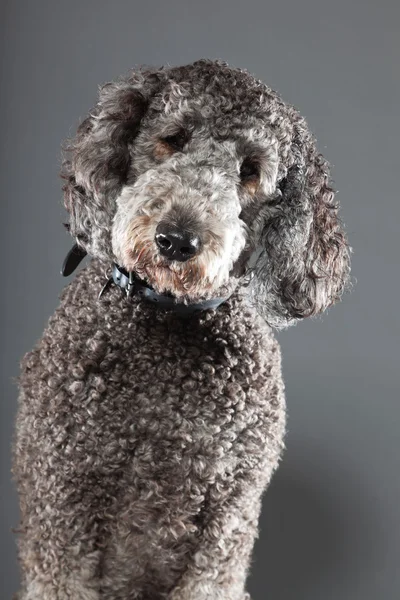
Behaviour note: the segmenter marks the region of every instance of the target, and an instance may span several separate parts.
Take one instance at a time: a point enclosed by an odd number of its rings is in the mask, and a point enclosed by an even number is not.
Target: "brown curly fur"
[[[71,217],[71,233],[94,258],[65,289],[60,304],[35,349],[24,357],[20,382],[21,392],[16,426],[14,471],[20,495],[21,519],[19,554],[24,577],[19,600],[246,600],[245,586],[263,493],[284,448],[285,408],[279,349],[268,323],[281,326],[320,312],[340,297],[348,276],[348,248],[338,220],[326,162],[317,152],[304,120],[274,92],[247,74],[219,62],[199,61],[186,67],[145,71],[102,88],[98,105],[80,128],[64,164],[65,198]],[[197,281],[188,281],[192,296],[229,289],[233,295],[217,309],[197,314],[185,319],[135,298],[128,300],[116,287],[97,300],[110,260],[120,260],[119,247],[126,249],[130,237],[119,243],[120,232],[141,236],[145,227],[147,262],[152,260],[150,228],[164,215],[157,194],[173,189],[174,210],[184,210],[183,191],[190,210],[196,211],[204,195],[204,204],[196,219],[214,245],[201,263],[192,262]],[[182,100],[194,123],[186,153],[159,152],[160,135],[170,134],[168,118],[182,119]],[[242,136],[257,133],[262,143],[259,178],[241,186],[237,170],[250,145]],[[126,220],[124,194],[150,196],[146,217],[136,212]],[[201,278],[222,250],[229,261],[229,278]],[[154,254],[153,270],[142,271],[152,285],[163,287],[155,276],[161,259]],[[224,226],[238,232],[228,254],[224,239]],[[206,198],[217,189],[221,203],[210,206]],[[252,267],[247,260],[255,247],[259,254]],[[182,273],[176,266],[173,277],[180,282]]]

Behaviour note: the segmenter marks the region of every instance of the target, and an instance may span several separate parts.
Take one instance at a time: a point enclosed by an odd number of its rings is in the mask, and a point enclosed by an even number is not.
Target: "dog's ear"
[[[300,319],[320,313],[339,299],[344,291],[349,275],[349,248],[338,215],[338,207],[329,179],[329,165],[312,143],[306,149],[295,151],[297,157],[279,186],[275,200],[265,207],[260,236],[261,251],[255,264],[251,290],[252,299],[259,311],[272,326],[284,327]]]
[[[106,84],[100,88],[98,103],[79,127],[76,136],[67,143],[61,176],[65,181],[63,188],[65,205],[70,217],[70,232],[77,240],[79,244],[91,254],[104,259],[110,259],[111,245],[110,240],[111,222],[115,209],[114,201],[125,181],[130,164],[131,147],[138,132],[142,118],[146,113],[150,99],[161,86],[161,74],[155,71],[149,72],[143,71],[119,82]]]

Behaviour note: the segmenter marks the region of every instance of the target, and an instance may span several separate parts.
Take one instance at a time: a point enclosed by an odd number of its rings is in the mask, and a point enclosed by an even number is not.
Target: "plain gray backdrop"
[[[18,525],[17,500],[10,473],[10,449],[17,394],[15,382],[20,357],[32,347],[57,304],[59,292],[64,284],[58,270],[71,242],[61,224],[65,218],[58,175],[61,143],[72,132],[96,100],[97,86],[140,64],[185,64],[201,57],[222,58],[233,66],[244,67],[269,84],[306,116],[323,152],[330,161],[353,252],[354,290],[322,319],[307,321],[280,334],[289,416],[286,454],[265,498],[249,588],[254,600],[396,600],[400,597],[399,338],[399,132],[399,2],[299,0],[286,1],[159,1],[11,0],[1,7],[1,188],[1,361],[3,392],[1,402],[1,524],[0,599],[8,600],[19,585],[13,528]]]

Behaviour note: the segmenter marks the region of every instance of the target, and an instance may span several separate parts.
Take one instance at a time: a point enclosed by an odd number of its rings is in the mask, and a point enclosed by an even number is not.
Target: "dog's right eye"
[[[185,131],[181,130],[181,131],[174,135],[168,136],[162,139],[162,142],[166,144],[172,149],[175,151],[182,151],[187,141],[187,136]]]

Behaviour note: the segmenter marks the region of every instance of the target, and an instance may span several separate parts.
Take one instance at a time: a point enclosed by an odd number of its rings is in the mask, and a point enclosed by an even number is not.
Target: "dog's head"
[[[98,104],[81,126],[69,146],[63,168],[65,203],[70,215],[70,231],[89,254],[108,261],[114,261],[145,280],[159,293],[168,292],[181,300],[194,301],[218,295],[218,290],[234,280],[239,283],[252,276],[248,289],[253,302],[269,323],[281,326],[321,312],[340,297],[348,276],[348,247],[339,223],[327,163],[316,150],[314,140],[305,122],[293,107],[284,103],[277,94],[247,73],[220,62],[202,60],[184,67],[142,70],[122,80],[102,86]]]

